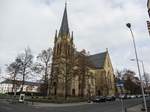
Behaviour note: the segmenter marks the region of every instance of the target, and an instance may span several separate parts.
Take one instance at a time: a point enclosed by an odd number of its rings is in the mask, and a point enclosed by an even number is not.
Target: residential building
[[[25,81],[23,88],[23,92],[35,93],[39,93],[40,91],[39,92],[40,83],[32,82]],[[13,81],[9,79],[7,79],[3,81],[0,83],[0,93],[10,93],[15,91],[13,88]],[[17,81],[19,80],[15,81],[16,85],[15,83],[16,87],[16,92],[19,92],[21,88],[21,81]]]

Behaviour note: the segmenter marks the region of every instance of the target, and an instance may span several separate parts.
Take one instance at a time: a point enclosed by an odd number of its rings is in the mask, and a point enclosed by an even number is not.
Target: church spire
[[[63,17],[60,29],[59,34],[60,36],[65,34],[66,35],[70,34],[69,33],[69,27],[68,23],[67,10],[67,3],[65,3],[65,7],[63,15]]]

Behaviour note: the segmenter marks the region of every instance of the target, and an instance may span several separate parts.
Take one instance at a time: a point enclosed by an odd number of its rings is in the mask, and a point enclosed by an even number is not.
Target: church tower
[[[73,35],[73,31],[71,35],[70,34],[69,27],[67,13],[67,6],[65,3],[65,7],[62,20],[61,25],[59,32],[56,30],[54,42],[53,54],[52,65],[52,71],[51,71],[53,78],[52,84],[53,86],[51,90],[51,93],[55,95],[62,96],[66,96],[71,95],[71,86],[73,70],[74,51]]]

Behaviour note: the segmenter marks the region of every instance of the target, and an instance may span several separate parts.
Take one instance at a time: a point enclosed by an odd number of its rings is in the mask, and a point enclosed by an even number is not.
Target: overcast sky
[[[149,20],[146,7],[146,0],[68,0],[67,6],[69,23],[70,31],[74,31],[74,41],[75,45],[78,50],[85,49],[91,53],[89,54],[93,54],[105,51],[108,47],[114,69],[123,70],[121,69],[127,68],[132,70],[137,71],[136,67],[136,63],[130,61],[131,58],[135,58],[131,35],[128,28],[124,25],[128,22],[132,23],[132,27],[135,37],[139,58],[143,60],[145,65],[146,72],[150,72],[150,39],[147,28],[146,21]],[[0,66],[4,72],[5,64],[8,64],[14,60],[18,53],[22,53],[26,47],[30,47],[35,56],[43,49],[47,49],[49,47],[53,47],[54,38],[55,30],[59,30],[62,18],[64,8],[65,0],[0,0]]]

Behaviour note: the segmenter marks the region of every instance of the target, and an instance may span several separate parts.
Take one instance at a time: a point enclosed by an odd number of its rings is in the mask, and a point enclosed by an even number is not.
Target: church
[[[67,11],[67,7],[65,4],[65,7],[61,24],[59,32],[56,31],[54,39],[54,43],[53,52],[52,62],[51,75],[53,76],[51,92],[52,95],[68,97],[66,96],[77,96],[84,97],[100,95],[106,96],[115,94],[115,90],[114,73],[113,68],[109,54],[108,49],[104,52],[92,55],[89,55],[85,50],[78,52],[75,47],[74,40],[73,32],[70,33],[70,31],[68,21]]]

